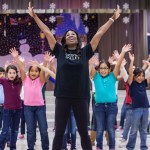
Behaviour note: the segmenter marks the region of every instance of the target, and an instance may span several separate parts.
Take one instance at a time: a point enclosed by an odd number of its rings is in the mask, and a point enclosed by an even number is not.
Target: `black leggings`
[[[80,99],[62,98],[56,98],[55,116],[55,121],[56,127],[55,134],[53,142],[52,150],[61,150],[62,147],[63,137],[68,119],[70,112],[71,107],[72,107],[76,121],[77,126],[81,139],[81,145],[83,150],[92,150],[91,142],[88,133],[87,125],[88,123],[88,100],[86,99]]]

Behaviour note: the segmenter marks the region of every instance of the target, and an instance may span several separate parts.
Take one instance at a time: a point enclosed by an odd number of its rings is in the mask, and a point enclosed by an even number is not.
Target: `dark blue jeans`
[[[41,137],[42,147],[43,150],[49,150],[49,139],[47,129],[48,129],[46,117],[46,107],[45,105],[43,106],[24,106],[24,110],[26,123],[27,127],[27,136],[28,150],[34,150],[35,141],[36,133],[36,122],[35,124],[36,120],[38,123]]]
[[[115,149],[115,129],[114,127],[117,114],[118,110],[117,103],[96,103],[95,106],[95,113],[97,126],[96,133],[97,147],[101,149],[103,149],[103,133],[105,129],[108,131],[109,139],[109,149]]]
[[[3,126],[2,131],[0,137],[0,150],[4,150],[8,135],[10,127],[11,127],[10,143],[10,150],[15,150],[16,148],[16,144],[18,133],[19,125],[21,114],[21,109],[16,110],[12,110],[4,109],[3,118]]]
[[[66,149],[67,147],[67,138],[68,132],[70,134],[71,132],[71,147],[72,149],[76,149],[76,123],[74,115],[73,110],[71,109],[69,118],[67,124],[65,132],[63,139],[63,144],[62,149]]]
[[[21,128],[21,134],[25,134],[25,121],[24,108],[24,101],[22,101],[22,106],[21,119],[21,125],[20,130]]]
[[[0,106],[0,128],[2,128],[2,123],[3,113],[4,107],[2,106]]]

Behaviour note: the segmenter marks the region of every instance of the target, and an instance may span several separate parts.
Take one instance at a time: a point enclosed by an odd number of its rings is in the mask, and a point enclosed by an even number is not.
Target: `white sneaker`
[[[122,139],[119,145],[119,148],[122,148],[126,146],[127,142],[127,140],[123,138]]]

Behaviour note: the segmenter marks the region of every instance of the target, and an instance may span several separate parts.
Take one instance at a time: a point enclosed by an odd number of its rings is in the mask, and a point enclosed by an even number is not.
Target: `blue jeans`
[[[0,106],[0,128],[2,128],[2,122],[3,114],[4,106]]]
[[[122,106],[121,111],[120,125],[123,129],[124,127],[124,121],[126,116],[127,106],[125,103],[125,100]]]
[[[24,101],[22,99],[22,106],[21,119],[21,128],[20,126],[21,130],[21,134],[25,134],[25,121],[24,108]]]
[[[10,127],[11,127],[10,142],[10,150],[15,150],[16,148],[16,144],[18,133],[19,125],[21,114],[21,109],[16,110],[12,110],[4,109],[3,118],[3,126],[2,131],[0,137],[0,150],[4,150],[8,135]]]
[[[45,105],[43,106],[24,106],[25,122],[26,120],[27,130],[27,136],[28,150],[34,150],[35,141],[36,133],[36,121],[38,121],[39,128],[41,137],[42,147],[43,150],[49,150],[49,141],[47,129],[48,129],[46,117],[46,109]]]
[[[71,131],[71,147],[72,149],[76,149],[76,123],[73,111],[71,108],[70,114],[66,128],[65,133],[63,139],[63,144],[62,149],[66,149],[67,147],[67,136],[69,132],[69,135]]]
[[[115,147],[115,129],[114,127],[117,114],[118,110],[117,103],[97,103],[99,104],[95,104],[95,112],[97,127],[96,133],[97,147],[101,149],[103,149],[103,133],[105,129],[108,131],[109,137],[109,149],[114,149]]]
[[[134,150],[135,145],[137,136],[138,129],[140,133],[141,144],[140,147],[141,150],[147,150],[148,148],[146,144],[147,136],[147,128],[148,122],[149,112],[148,108],[135,108],[137,109],[133,109],[132,116],[132,120],[133,120],[132,122],[131,129],[128,142],[126,147],[127,149],[128,150]]]
[[[126,139],[128,139],[128,134],[131,126],[132,120],[132,110],[131,105],[127,105],[126,108],[127,108],[126,115],[126,120],[124,125],[124,129],[122,134],[124,139],[128,140]]]

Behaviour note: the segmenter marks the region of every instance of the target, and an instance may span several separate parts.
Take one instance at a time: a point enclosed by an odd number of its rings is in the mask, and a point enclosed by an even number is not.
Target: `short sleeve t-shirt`
[[[55,96],[58,97],[78,98],[89,98],[90,96],[89,76],[89,68],[88,61],[93,55],[93,53],[91,45],[89,44],[82,48],[78,54],[76,50],[71,50],[65,51],[65,49],[58,43],[57,42],[54,48],[53,53],[57,59],[57,64],[56,81],[54,93]]]
[[[22,84],[21,80],[19,81],[17,82],[19,83],[15,83],[10,80],[4,78],[3,80],[1,77],[0,81],[0,85],[1,84],[3,85],[4,93],[4,99],[5,97],[4,104],[4,108],[7,109],[13,110],[20,109],[21,109],[22,106],[21,101],[20,95]]]
[[[116,102],[117,99],[116,94],[116,81],[117,81],[116,77],[115,77],[113,72],[109,73],[110,74],[105,77],[102,77],[100,73],[98,72],[97,71],[93,79],[95,87],[95,102],[98,103],[111,103]]]
[[[147,80],[145,80],[141,83],[136,82],[134,79],[132,83],[129,87],[130,93],[130,94],[132,101],[132,107],[135,108],[147,108],[149,107],[149,103],[146,91],[147,84]]]

